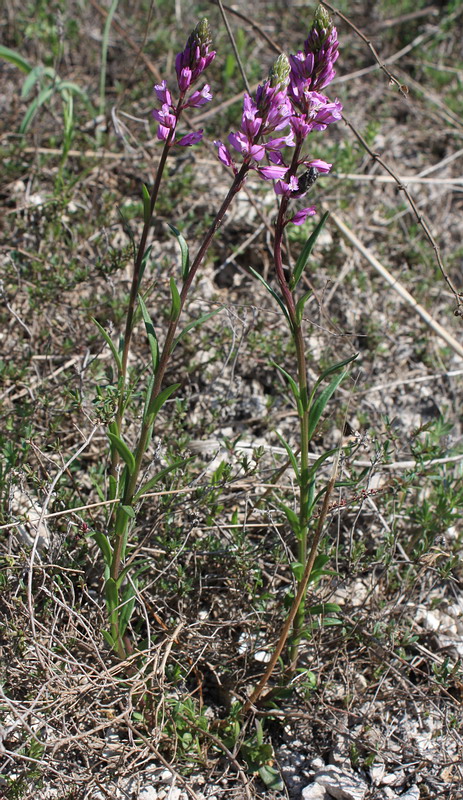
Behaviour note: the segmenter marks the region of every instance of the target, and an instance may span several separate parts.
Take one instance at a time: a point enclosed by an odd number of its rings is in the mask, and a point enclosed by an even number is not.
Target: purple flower
[[[180,146],[190,146],[199,142],[202,138],[203,134],[203,130],[201,128],[200,130],[188,133],[175,142]]]
[[[217,154],[219,159],[225,166],[234,168],[234,171],[236,171],[233,160],[231,156],[230,152],[226,146],[223,142],[219,140],[215,140],[214,145],[219,149]]]
[[[331,164],[319,159],[315,159],[310,161],[305,161],[304,164],[307,168],[314,168],[320,173],[327,173],[331,170],[332,164]]]
[[[316,214],[316,209],[313,205],[312,207],[308,207],[300,210],[288,221],[296,225],[300,225],[304,223],[307,219],[307,218]]]
[[[279,184],[282,182],[281,180],[285,175],[288,169],[287,166],[267,165],[269,166],[259,167],[258,170],[259,174],[266,180],[277,180]]]
[[[183,106],[183,108],[192,107],[200,107],[204,105],[208,102],[212,100],[212,94],[210,90],[210,86],[206,83],[201,90],[197,90],[189,97],[187,101]]]

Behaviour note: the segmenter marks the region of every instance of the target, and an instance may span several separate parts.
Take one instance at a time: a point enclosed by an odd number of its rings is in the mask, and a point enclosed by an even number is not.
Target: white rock
[[[165,783],[166,783],[170,782],[173,778],[173,774],[170,770],[166,769],[161,772],[161,773],[159,777],[160,782]]]
[[[400,796],[400,800],[420,800],[420,792],[417,785],[415,784],[408,789],[408,791]]]
[[[146,786],[141,788],[139,795],[139,800],[158,800],[158,795],[157,791],[154,787],[150,786]]]
[[[303,789],[301,796],[301,800],[328,800],[328,796],[326,790],[321,784],[313,783]]]
[[[370,775],[373,785],[377,785],[381,783],[385,773],[385,764],[382,762],[376,762],[369,768]]]
[[[315,782],[320,784],[325,787],[335,800],[364,800],[368,788],[366,783],[353,773],[341,769],[333,765],[326,767],[315,775]]]

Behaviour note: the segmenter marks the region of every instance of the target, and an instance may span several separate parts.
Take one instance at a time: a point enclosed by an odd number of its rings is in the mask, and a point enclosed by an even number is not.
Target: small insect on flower
[[[315,183],[319,176],[320,172],[317,168],[312,166],[304,173],[298,177],[298,187],[295,191],[291,192],[291,197],[299,197],[303,195],[309,191]]]

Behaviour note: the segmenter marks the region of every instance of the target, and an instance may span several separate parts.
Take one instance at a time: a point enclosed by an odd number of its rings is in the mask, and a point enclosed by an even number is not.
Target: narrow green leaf
[[[5,46],[0,45],[0,58],[6,60],[18,68],[23,72],[27,74],[32,70],[32,67],[26,59],[21,55],[15,51]]]
[[[119,615],[119,634],[122,638],[124,634],[133,612],[136,601],[136,594],[138,586],[136,579],[131,579],[133,580],[126,585],[121,602],[121,607]]]
[[[107,565],[110,565],[112,560],[112,551],[110,543],[108,537],[99,531],[94,531],[91,535],[93,539],[94,539],[103,555],[104,560]]]
[[[108,345],[110,349],[116,364],[118,375],[122,374],[122,362],[119,353],[110,336],[95,318],[92,318],[92,320],[95,324],[102,335],[105,341]]]
[[[122,508],[125,513],[129,518],[133,519],[137,518],[134,510],[131,506],[125,505],[121,505],[120,507]]]
[[[68,91],[80,96],[82,98],[86,100],[88,99],[88,96],[85,90],[84,90],[77,84],[71,81],[63,80],[57,84],[57,88],[60,93],[64,91]]]
[[[315,391],[318,387],[328,376],[337,371],[343,367],[357,359],[359,354],[355,353],[354,355],[347,358],[342,361],[335,364],[325,370],[318,378],[314,386],[314,389],[312,393],[312,397],[314,395]]]
[[[309,440],[313,435],[322,414],[329,400],[348,373],[346,370],[333,379],[327,387],[318,395],[310,409],[309,416]]]
[[[308,613],[313,614],[319,614],[336,613],[340,613],[341,609],[339,605],[335,603],[322,603],[316,605],[310,606],[307,610]]]
[[[299,517],[297,513],[292,509],[284,504],[279,503],[279,506],[285,514],[292,529],[296,536],[300,534],[300,526]]]
[[[142,280],[152,249],[152,244],[144,252],[140,267],[138,279],[137,292],[141,284]]]
[[[157,338],[154,326],[146,306],[140,294],[139,297],[139,302],[144,322],[151,353],[152,365],[154,375],[157,371],[159,360],[159,350]]]
[[[299,468],[296,457],[290,446],[279,432],[275,431],[276,434],[287,453],[293,468],[296,478],[299,486],[300,484],[300,475]]]
[[[289,384],[296,402],[299,416],[302,416],[303,412],[303,408],[302,406],[299,387],[294,379],[280,366],[276,362],[270,361],[271,365],[275,367],[283,376]]]
[[[119,436],[114,433],[108,432],[107,434],[110,441],[114,446],[121,457],[126,464],[130,475],[132,475],[135,468],[135,458],[131,451],[125,443]]]
[[[109,478],[109,499],[112,500],[116,499],[117,495],[117,480],[113,477],[115,476],[110,475]]]
[[[147,416],[152,417],[153,422],[157,414],[164,404],[169,398],[173,392],[177,390],[181,386],[180,382],[164,388],[152,401],[149,407]]]
[[[181,302],[179,293],[173,277],[170,277],[170,286],[172,301],[169,319],[173,321],[178,319],[180,314],[180,310]]]
[[[102,634],[107,644],[108,644],[111,649],[115,649],[115,641],[109,631],[103,630],[102,629]]]
[[[119,604],[119,595],[116,583],[112,577],[107,579],[105,586],[105,594],[107,606],[110,614],[112,614],[117,608]]]
[[[138,490],[133,499],[134,503],[138,501],[142,496],[148,492],[160,481],[168,474],[182,467],[193,459],[193,458],[182,459],[178,460],[168,467],[164,468],[151,478]]]
[[[304,246],[296,262],[290,282],[290,288],[292,291],[296,287],[305,268],[319,234],[323,228],[329,215],[329,212],[325,212],[321,219]]]
[[[195,320],[194,320],[187,325],[176,338],[173,343],[171,352],[173,352],[175,348],[181,339],[185,336],[194,328],[200,325],[223,309],[221,306],[220,308],[202,315],[202,316]]]
[[[296,305],[295,311],[296,319],[299,326],[301,323],[305,304],[309,298],[312,294],[312,290],[310,290],[302,296],[298,301]]]
[[[180,231],[176,227],[169,223],[169,227],[173,233],[176,237],[180,247],[181,253],[181,273],[184,283],[187,278],[189,273],[189,248],[187,243]]]
[[[26,99],[29,95],[34,85],[42,80],[46,76],[52,81],[56,81],[58,77],[54,69],[52,68],[46,68],[39,64],[38,66],[34,67],[27,76],[23,84],[21,92],[21,98]]]
[[[142,186],[142,194],[144,214],[144,221],[147,225],[151,216],[151,198],[150,193],[146,185],[144,183]]]
[[[276,292],[272,288],[258,272],[251,267],[249,267],[250,272],[260,281],[276,301],[282,310],[287,320],[289,326],[292,327],[288,312],[285,305],[282,297]]]
[[[52,87],[48,87],[42,90],[36,98],[30,104],[24,116],[19,129],[19,133],[26,133],[34,117],[41,105],[42,105],[48,101],[55,91],[55,87],[53,85]]]

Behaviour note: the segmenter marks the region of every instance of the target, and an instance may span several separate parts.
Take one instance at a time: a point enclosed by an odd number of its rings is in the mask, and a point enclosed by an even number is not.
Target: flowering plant
[[[318,8],[303,50],[289,57],[279,55],[267,79],[258,88],[254,98],[245,92],[240,129],[228,134],[228,144],[216,140],[218,160],[233,173],[231,185],[191,263],[188,246],[178,230],[172,227],[181,247],[182,261],[180,284],[172,274],[170,278],[171,306],[162,345],[139,289],[149,253],[148,235],[168,154],[174,146],[192,146],[202,139],[202,130],[176,136],[183,109],[201,107],[213,97],[208,83],[197,89],[193,88],[214,58],[207,19],[200,22],[175,60],[178,94],[175,100],[165,80],[153,87],[158,104],[152,114],[158,124],[157,138],[164,143],[152,191],[143,190],[144,226],[135,259],[124,337],[118,349],[104,330],[100,328],[112,352],[117,369],[119,396],[117,412],[107,431],[111,449],[110,498],[117,506],[109,521],[107,534],[94,534],[105,560],[105,589],[109,620],[106,640],[122,659],[134,645],[125,636],[136,600],[137,578],[144,566],[127,559],[129,533],[141,496],[169,471],[184,463],[183,459],[144,482],[141,477],[143,461],[153,433],[157,415],[179,384],[163,385],[169,360],[180,336],[212,314],[199,318],[178,335],[178,325],[193,281],[233,199],[241,189],[250,170],[266,181],[273,181],[278,207],[274,239],[274,262],[278,291],[253,271],[280,306],[294,342],[297,361],[296,380],[276,364],[292,391],[299,419],[299,449],[297,453],[282,438],[299,490],[299,512],[280,503],[297,541],[298,552],[293,567],[298,589],[267,672],[245,707],[259,697],[292,629],[289,669],[294,670],[305,619],[305,599],[307,584],[324,566],[316,559],[321,530],[320,524],[309,545],[309,525],[319,498],[329,496],[331,485],[315,493],[317,470],[330,453],[325,454],[309,467],[309,444],[326,404],[347,372],[341,370],[352,358],[326,369],[309,391],[303,326],[303,311],[308,295],[297,296],[298,284],[327,215],[322,218],[307,241],[292,271],[285,271],[283,263],[283,231],[289,223],[300,225],[317,212],[313,205],[293,212],[291,202],[305,196],[320,174],[328,173],[332,165],[302,152],[312,130],[322,131],[341,118],[342,105],[321,92],[335,76],[334,64],[339,56],[337,32],[325,10]],[[137,303],[144,321],[151,352],[151,378],[147,386],[143,416],[136,446],[131,451],[123,437],[123,418],[130,396],[127,375],[127,363]],[[321,390],[321,383],[330,375],[330,382]]]

